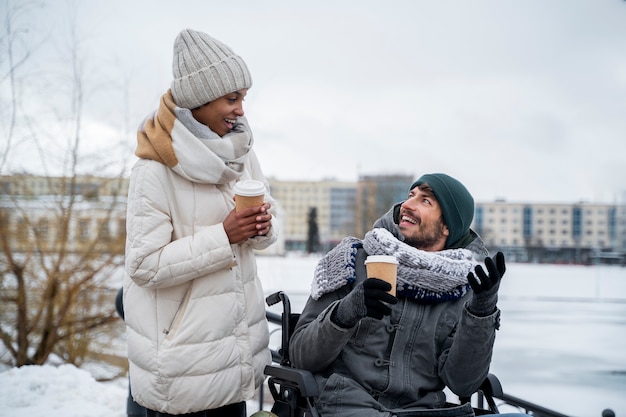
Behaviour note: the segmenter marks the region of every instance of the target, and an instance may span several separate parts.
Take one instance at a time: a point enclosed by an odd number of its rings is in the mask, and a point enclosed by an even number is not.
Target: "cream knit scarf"
[[[161,97],[159,108],[155,114],[145,120],[142,127],[137,136],[137,147],[135,153],[140,158],[154,160],[166,165],[185,177],[198,182],[217,184],[224,184],[238,179],[241,175],[250,150],[253,144],[253,137],[245,118],[241,117],[231,132],[221,138],[212,132],[214,139],[199,138],[196,133],[188,129],[179,119],[184,116],[192,117],[184,113],[189,111],[178,107],[174,103],[170,90]]]
[[[368,255],[393,255],[399,260],[397,283],[397,294],[424,304],[430,304],[460,299],[470,288],[466,277],[476,264],[472,252],[466,249],[452,249],[435,252],[428,252],[416,249],[398,240],[388,230],[381,228],[376,228],[367,233],[363,241],[353,237],[347,237],[320,260],[316,268],[312,286],[312,298],[317,300],[324,294],[334,291],[349,283],[356,281],[355,258],[357,249],[362,246]]]

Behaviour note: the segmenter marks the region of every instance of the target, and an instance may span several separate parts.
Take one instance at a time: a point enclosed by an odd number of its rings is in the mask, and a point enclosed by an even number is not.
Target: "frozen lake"
[[[612,408],[618,417],[626,416],[626,268],[611,266],[591,266],[509,264],[501,287],[499,307],[502,311],[502,325],[497,337],[491,372],[497,375],[507,393],[569,415],[585,417],[600,416],[603,408]],[[257,256],[259,273],[267,295],[280,289],[289,295],[293,312],[301,311],[309,292],[312,275],[319,256],[301,256],[293,254],[285,257]]]

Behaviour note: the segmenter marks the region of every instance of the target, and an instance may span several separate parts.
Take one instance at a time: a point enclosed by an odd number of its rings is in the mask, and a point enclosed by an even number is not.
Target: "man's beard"
[[[443,224],[441,220],[434,224],[428,227],[421,228],[418,233],[410,236],[406,236],[403,232],[404,239],[404,243],[409,245],[418,249],[424,248],[428,248],[432,247],[439,242],[444,235],[443,228]]]

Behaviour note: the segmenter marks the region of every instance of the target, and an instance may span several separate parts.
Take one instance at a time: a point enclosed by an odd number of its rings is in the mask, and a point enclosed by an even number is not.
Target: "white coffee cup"
[[[265,193],[266,189],[264,184],[260,181],[254,180],[243,180],[236,183],[233,189],[235,194],[236,211],[239,211],[246,208],[261,206],[264,202]]]

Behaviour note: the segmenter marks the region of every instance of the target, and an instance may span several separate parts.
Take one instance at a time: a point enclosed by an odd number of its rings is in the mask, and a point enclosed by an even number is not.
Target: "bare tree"
[[[8,52],[6,61],[1,61],[0,91],[11,92],[0,96],[2,108],[11,110],[0,114],[0,124],[6,126],[0,146],[3,152],[0,164],[0,203],[0,361],[11,365],[44,364],[53,353],[67,362],[79,365],[85,360],[95,340],[102,336],[102,331],[120,324],[113,305],[116,289],[110,285],[110,276],[119,272],[123,263],[125,193],[124,164],[120,164],[119,173],[101,181],[94,179],[93,174],[101,172],[108,162],[97,165],[92,161],[103,161],[81,152],[81,146],[85,141],[83,123],[86,102],[95,90],[90,90],[86,81],[81,45],[83,37],[76,35],[76,25],[70,25],[70,46],[61,66],[48,73],[37,73],[37,94],[28,94],[27,87],[34,85],[18,81],[37,50],[20,36],[28,26],[28,12],[40,4],[19,2],[12,4],[6,2],[5,31],[1,39],[2,48]],[[42,172],[37,175],[16,175],[8,170],[8,162],[17,142],[32,142],[38,151],[28,157],[38,160]],[[50,117],[42,123],[41,111],[47,104],[59,125],[66,127],[55,131],[60,137],[45,138],[49,130]],[[92,172],[79,171],[85,161],[90,161]],[[41,97],[55,97],[50,103],[41,102]],[[51,143],[63,152],[54,152],[49,148]],[[57,172],[51,174],[51,165]],[[55,94],[47,94],[47,88]]]
[[[8,113],[3,114],[4,136],[5,140],[1,149],[0,156],[0,172],[5,165],[12,146],[12,141],[14,137],[17,120],[17,106],[18,98],[16,74],[24,63],[28,62],[31,52],[30,48],[18,48],[22,43],[22,39],[28,28],[20,26],[20,20],[34,4],[10,4],[5,0],[3,5],[5,9],[4,22],[4,32],[0,34],[0,46],[1,55],[5,57],[1,61],[3,72],[1,75],[0,80],[3,86],[3,91],[7,96],[9,105],[1,107]]]

